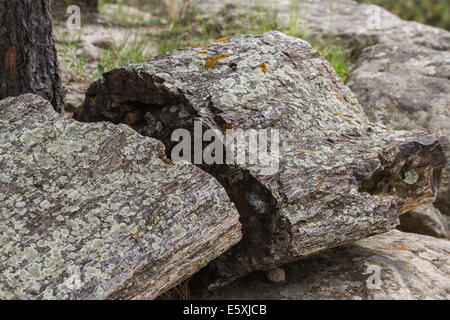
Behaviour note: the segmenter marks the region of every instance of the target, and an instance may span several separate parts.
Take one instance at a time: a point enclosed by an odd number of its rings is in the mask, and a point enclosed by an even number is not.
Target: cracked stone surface
[[[0,250],[0,299],[108,299],[153,298],[186,279],[240,240],[241,235],[237,212],[224,190],[215,179],[189,163],[169,164],[165,157],[163,144],[155,139],[143,137],[127,126],[108,123],[82,123],[59,116],[48,102],[37,96],[29,94],[0,101]]]
[[[441,214],[439,210],[435,208],[432,204],[428,204],[414,209],[410,211],[406,214],[400,216],[400,224],[398,228],[400,231],[410,232],[432,236],[440,238],[450,238],[449,217]]]
[[[166,144],[166,154],[170,155],[177,142],[171,141],[172,131],[178,128],[186,128],[193,136],[195,124],[200,121],[202,129],[216,129],[218,141],[236,133],[240,129],[277,129],[280,137],[280,153],[278,159],[278,170],[268,171],[266,167],[247,161],[243,164],[202,164],[198,166],[215,176],[225,188],[238,209],[243,227],[243,239],[234,247],[210,263],[198,276],[212,288],[226,283],[255,270],[269,270],[304,256],[390,230],[398,224],[398,215],[435,200],[445,155],[436,135],[415,131],[394,131],[384,126],[369,122],[355,96],[344,84],[324,58],[305,41],[275,31],[256,36],[237,36],[182,48],[154,58],[145,63],[130,65],[112,70],[90,86],[83,107],[75,116],[80,121],[110,121],[116,123],[127,123],[141,134],[157,138]],[[276,145],[273,136],[268,133],[268,146]]]
[[[433,299],[446,300],[450,299],[450,274],[449,263],[450,241],[427,236],[401,232],[396,230],[362,240],[350,245],[325,251],[314,256],[304,258],[284,266],[286,273],[286,281],[281,284],[274,284],[266,280],[263,273],[256,272],[238,280],[229,286],[218,289],[213,294],[205,293],[194,298],[202,299],[236,299],[253,300],[282,299],[296,300],[311,299],[376,300],[416,300]],[[376,274],[380,274],[380,283],[375,281]]]

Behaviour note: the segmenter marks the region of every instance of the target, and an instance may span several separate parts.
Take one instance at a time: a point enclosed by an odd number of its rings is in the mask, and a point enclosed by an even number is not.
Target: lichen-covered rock
[[[406,232],[410,232],[432,236],[442,238],[450,238],[450,230],[448,224],[447,218],[440,213],[432,204],[429,204],[424,206],[419,207],[412,210],[407,213],[400,216],[400,224],[398,227],[399,230]]]
[[[437,134],[446,151],[447,159],[447,167],[443,172],[442,182],[436,204],[443,214],[450,215],[450,111],[449,107],[450,97],[450,51],[439,51],[423,47],[406,44],[386,44],[369,47],[362,52],[348,78],[347,84],[356,95],[369,119],[395,129],[417,129]]]
[[[398,43],[402,42],[421,45],[440,50],[450,50],[450,32],[411,21],[405,21],[386,10],[377,6],[369,4],[362,4],[348,0],[272,0],[268,1],[254,0],[247,1],[233,0],[195,0],[191,6],[192,16],[201,19],[203,24],[207,22],[220,24],[232,22],[238,24],[250,15],[261,15],[263,19],[269,17],[277,23],[278,28],[287,28],[305,32],[309,36],[319,39],[324,38],[330,38],[338,40],[354,49],[361,49],[367,46],[379,43]]]
[[[238,299],[250,300],[285,299],[299,300],[306,299],[339,299],[370,300],[439,299],[446,300],[450,299],[450,274],[449,263],[450,241],[416,234],[405,233],[396,230],[362,240],[351,245],[328,250],[314,256],[303,258],[297,262],[288,264],[283,267],[286,272],[286,281],[281,284],[275,284],[268,282],[263,273],[256,272],[238,280],[229,286],[218,289],[211,294],[205,293],[193,297],[200,299],[208,298],[219,299]]]
[[[215,179],[189,163],[169,165],[164,158],[164,147],[162,143],[151,138],[141,136],[125,125],[116,126],[109,123],[81,123],[61,117],[53,111],[52,106],[42,98],[32,94],[0,100],[0,232],[0,299],[62,299],[153,298],[187,278],[238,241],[241,236],[237,211],[220,185]]]
[[[254,270],[266,270],[311,253],[350,242],[394,228],[398,224],[397,214],[405,212],[419,205],[434,201],[445,156],[436,137],[422,132],[392,131],[385,127],[369,123],[356,99],[325,59],[305,41],[275,31],[256,36],[239,36],[217,40],[208,44],[196,45],[161,55],[144,63],[125,66],[111,71],[90,86],[83,108],[75,117],[81,121],[108,120],[117,123],[125,122],[129,113],[139,113],[142,118],[129,124],[141,134],[155,137],[165,143],[169,155],[176,143],[170,138],[176,128],[185,128],[195,137],[196,122],[205,130],[214,129],[221,134],[218,139],[226,139],[231,130],[267,129],[278,130],[281,143],[276,160],[279,170],[267,171],[266,167],[247,161],[233,164],[201,163],[200,167],[215,176],[223,185],[237,207],[243,227],[243,238],[241,242],[210,264],[207,271],[198,277],[215,285],[219,285]],[[273,147],[277,141],[271,134],[267,134],[267,145]],[[246,142],[244,152],[233,156],[248,155],[249,146]],[[193,147],[192,152],[195,157],[202,154]]]

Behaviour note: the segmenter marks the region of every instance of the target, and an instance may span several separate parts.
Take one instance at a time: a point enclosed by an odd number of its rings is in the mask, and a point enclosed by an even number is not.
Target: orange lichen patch
[[[201,46],[201,44],[194,44],[189,46],[192,48],[196,48]]]
[[[220,61],[219,60],[232,56],[229,54],[221,54],[218,56],[213,56],[205,62],[205,67],[208,69],[213,69],[216,63],[216,61]]]
[[[9,46],[4,55],[4,59],[6,67],[6,70],[9,70],[12,75],[15,76],[16,76],[17,62],[17,51],[15,46]]]
[[[217,62],[211,59],[208,59],[205,63],[205,67],[208,69],[213,69],[216,63]]]
[[[415,255],[417,258],[423,261],[427,261],[425,259],[417,255]]]
[[[222,125],[222,130],[225,135],[228,129],[232,129],[232,127],[233,129],[232,124],[226,124]]]
[[[216,42],[220,42],[218,43],[222,42],[226,42],[229,41],[229,37],[224,37],[226,38],[221,38],[214,41]]]
[[[407,249],[400,247],[399,248],[395,248],[395,250],[402,251],[409,251]]]
[[[164,277],[161,275],[157,277],[157,280],[160,280]]]
[[[261,71],[265,73],[267,72],[267,65],[265,63],[261,63],[260,66]]]
[[[402,184],[403,183],[403,179],[402,178],[398,178],[394,180],[394,183],[397,184]]]
[[[162,160],[165,164],[172,165],[173,163],[169,160],[165,158],[162,159]]]
[[[88,100],[92,103],[96,101],[96,96],[92,97]]]
[[[316,185],[317,190],[318,189],[321,189],[322,187],[320,183]]]
[[[336,116],[348,117],[348,115],[339,113],[334,113],[333,116],[338,117]]]
[[[206,50],[202,50],[197,53],[199,54],[207,54],[207,51]]]
[[[181,51],[186,49],[190,47],[185,46],[183,47],[181,47],[176,50]]]
[[[300,153],[304,155],[307,153],[307,150],[301,150]]]
[[[406,264],[405,267],[406,269],[410,270],[411,269],[409,265]]]
[[[356,120],[355,121],[358,125],[362,125],[362,123],[360,121]]]
[[[141,232],[139,228],[135,233],[131,233],[130,236],[130,237],[134,237],[135,236]]]
[[[219,56],[212,56],[211,59],[215,61],[216,61],[232,56],[229,54],[222,54],[224,53],[220,54]]]
[[[385,128],[382,129],[384,130],[389,131],[389,128],[385,127]]]

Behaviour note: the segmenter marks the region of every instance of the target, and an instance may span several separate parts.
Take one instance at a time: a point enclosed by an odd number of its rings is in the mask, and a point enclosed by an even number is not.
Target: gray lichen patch
[[[157,140],[141,136],[127,126],[104,123],[85,124],[58,116],[46,100],[34,95],[25,95],[12,99],[2,100],[0,111],[0,166],[2,170],[0,177],[0,245],[0,299],[92,299],[115,298],[152,298],[190,276],[204,265],[195,259],[205,259],[213,252],[223,252],[238,241],[241,235],[237,212],[223,189],[214,179],[191,164],[166,165],[161,159],[164,155],[164,146]],[[164,282],[157,281],[150,289],[147,284],[159,275],[168,280]],[[197,194],[203,194],[202,199],[196,199]],[[194,213],[199,219],[189,219]],[[181,256],[177,255],[180,250],[185,253]]]

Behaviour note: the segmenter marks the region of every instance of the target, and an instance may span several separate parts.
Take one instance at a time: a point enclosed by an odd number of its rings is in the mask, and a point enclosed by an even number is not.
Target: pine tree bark
[[[65,104],[64,99],[64,93],[62,88],[56,49],[52,37],[52,18],[49,0],[40,0],[36,1],[26,0],[0,0],[0,99],[10,96],[15,96],[26,93],[35,93],[49,100],[57,112],[63,112]]]

